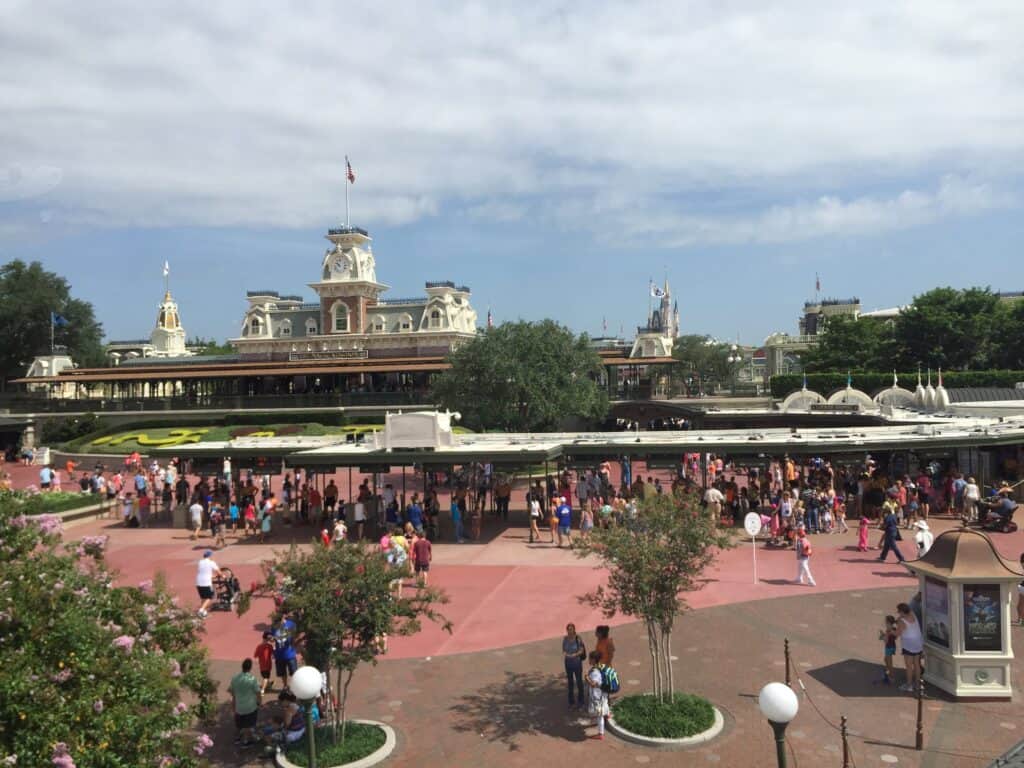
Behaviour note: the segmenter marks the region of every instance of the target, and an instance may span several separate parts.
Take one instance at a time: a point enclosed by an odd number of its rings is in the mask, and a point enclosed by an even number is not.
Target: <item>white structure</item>
[[[28,378],[55,376],[64,370],[76,367],[71,357],[65,353],[54,353],[54,354],[35,356],[25,375]],[[30,392],[45,392],[56,398],[73,397],[75,385],[70,382],[58,384],[27,384],[26,389]]]
[[[391,451],[395,449],[422,448],[434,449],[453,448],[458,444],[458,439],[452,428],[452,422],[460,420],[461,414],[448,412],[423,411],[418,412],[387,414],[383,434],[374,433],[374,444],[376,448]]]
[[[666,278],[663,289],[652,288],[652,296],[654,291],[660,293],[659,305],[651,310],[646,326],[638,327],[629,357],[634,358],[657,357],[669,357],[672,353],[674,341],[679,333],[679,325],[678,302],[673,306],[669,284]]]
[[[317,294],[318,301],[305,303],[301,296],[283,295],[273,290],[248,291],[248,304],[239,337],[229,340],[241,355],[275,359],[441,355],[476,335],[477,315],[470,303],[470,288],[450,282],[426,282],[425,297],[405,299],[383,299],[382,295],[389,287],[377,280],[370,235],[364,230],[356,227],[329,229],[326,238],[331,244],[321,259],[319,279],[309,285]]]
[[[186,334],[181,322],[179,309],[168,288],[158,309],[156,324],[148,340],[110,341],[106,347],[106,355],[116,364],[125,359],[191,357],[195,352],[186,347]]]

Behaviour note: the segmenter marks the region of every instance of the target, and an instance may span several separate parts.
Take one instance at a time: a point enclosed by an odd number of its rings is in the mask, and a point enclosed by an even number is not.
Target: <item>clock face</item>
[[[332,270],[334,274],[343,274],[349,272],[350,263],[348,257],[344,255],[337,255],[332,262]]]

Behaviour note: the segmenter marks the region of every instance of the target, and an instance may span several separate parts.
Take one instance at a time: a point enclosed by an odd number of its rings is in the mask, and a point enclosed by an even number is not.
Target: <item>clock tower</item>
[[[357,227],[344,226],[328,230],[326,238],[332,245],[325,252],[322,263],[321,280],[309,285],[320,296],[321,326],[325,334],[361,334],[366,332],[367,324],[366,320],[368,308],[376,305],[379,295],[389,287],[376,281],[375,264],[370,237],[367,231]]]

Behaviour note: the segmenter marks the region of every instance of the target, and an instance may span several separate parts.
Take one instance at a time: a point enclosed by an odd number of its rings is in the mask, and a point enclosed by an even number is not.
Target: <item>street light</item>
[[[777,760],[778,768],[786,768],[785,739],[785,731],[789,722],[793,720],[799,710],[799,703],[796,694],[786,685],[782,683],[769,683],[762,688],[758,697],[758,704],[762,713],[768,720],[774,732],[776,743]]]
[[[306,711],[306,733],[308,749],[308,764],[310,768],[317,768],[313,713],[313,705],[321,690],[322,684],[322,677],[319,670],[311,666],[302,666],[292,675],[289,686],[292,692],[304,704]]]

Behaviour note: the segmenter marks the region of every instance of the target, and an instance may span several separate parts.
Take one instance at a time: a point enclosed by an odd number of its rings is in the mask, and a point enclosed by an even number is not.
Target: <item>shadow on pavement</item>
[[[503,682],[485,687],[460,697],[450,710],[455,731],[476,733],[487,740],[505,744],[511,752],[519,749],[518,739],[537,735],[545,735],[570,741],[585,741],[584,726],[576,722],[577,717],[566,708],[566,684],[564,678],[535,672],[517,673],[507,671]]]
[[[903,669],[896,669],[896,682],[890,685],[886,685],[876,682],[882,680],[884,668],[881,663],[873,663],[858,659],[848,659],[823,667],[807,670],[807,674],[841,697],[881,697],[908,696],[898,690],[898,684],[903,681]]]

